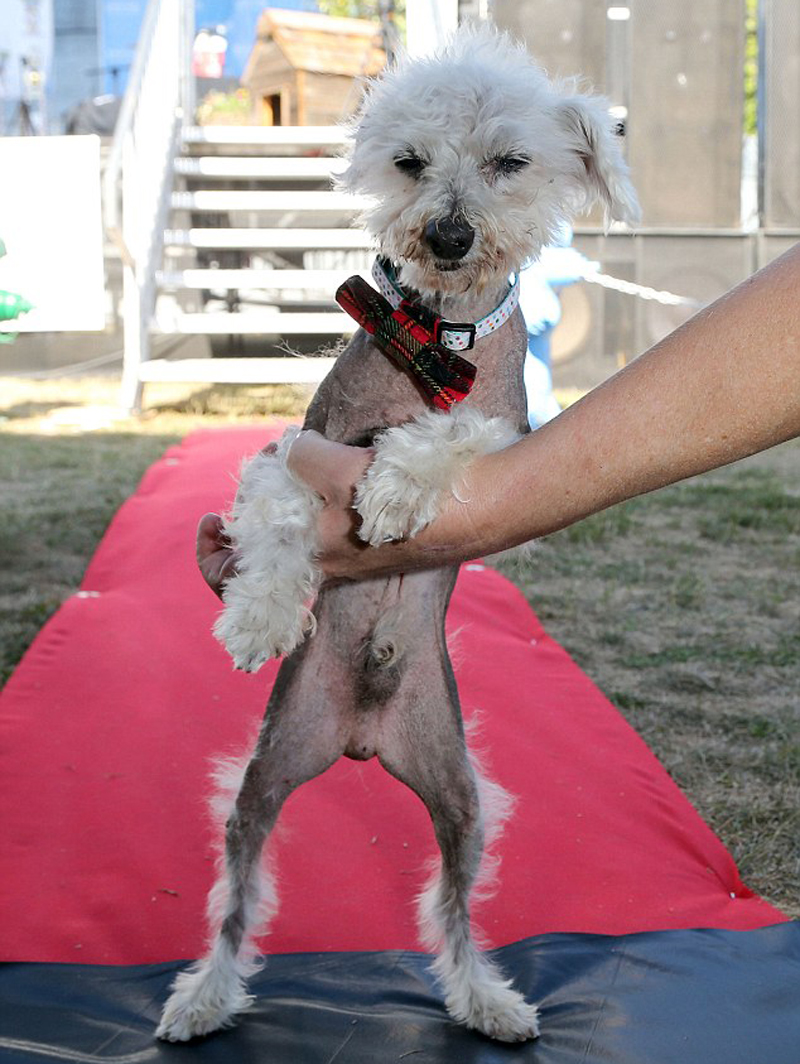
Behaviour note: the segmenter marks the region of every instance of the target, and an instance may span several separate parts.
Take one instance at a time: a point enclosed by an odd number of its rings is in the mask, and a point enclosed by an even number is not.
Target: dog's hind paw
[[[538,1008],[529,1002],[506,981],[493,980],[480,986],[475,984],[460,988],[446,996],[446,1007],[452,1017],[469,1028],[477,1030],[495,1040],[506,1042],[520,1042],[536,1038],[539,1034]]]
[[[467,1020],[467,1026],[477,1030],[495,1040],[512,1043],[535,1039],[540,1035],[539,1014],[537,1007],[526,1002],[522,996],[514,994],[519,1000],[503,1006],[501,1011],[495,1012],[484,1007],[477,1009]]]
[[[218,973],[202,963],[179,974],[174,983],[172,993],[165,1005],[156,1035],[161,1041],[182,1042],[231,1026],[240,1012],[249,1006],[253,1000],[239,979],[229,982],[223,980]]]

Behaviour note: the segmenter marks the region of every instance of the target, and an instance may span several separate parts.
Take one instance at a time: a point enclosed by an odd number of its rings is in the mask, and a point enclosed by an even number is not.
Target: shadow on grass
[[[55,410],[66,408],[78,408],[86,405],[79,400],[53,400],[51,401],[26,401],[0,410],[0,415],[9,420],[23,420],[31,418],[43,417]]]
[[[309,402],[312,389],[303,385],[271,384],[257,385],[217,385],[201,387],[184,398],[156,402],[148,406],[143,415],[145,419],[165,414],[200,416],[210,415],[231,418],[263,418],[274,417],[299,418],[304,414]]]

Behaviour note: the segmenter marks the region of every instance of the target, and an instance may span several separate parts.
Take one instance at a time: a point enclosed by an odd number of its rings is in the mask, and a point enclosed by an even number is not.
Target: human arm
[[[447,498],[440,516],[413,540],[367,549],[354,536],[355,516],[351,507],[353,485],[368,464],[369,455],[306,432],[298,436],[288,460],[292,470],[320,493],[326,501],[318,526],[323,572],[332,578],[356,578],[394,571],[435,566],[483,555],[545,535],[623,500],[731,462],[800,434],[800,249],[799,245],[731,291],[545,426],[505,450],[474,461],[458,498]]]

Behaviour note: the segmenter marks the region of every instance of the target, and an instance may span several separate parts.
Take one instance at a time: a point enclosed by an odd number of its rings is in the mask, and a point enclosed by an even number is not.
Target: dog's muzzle
[[[425,229],[425,240],[430,249],[437,258],[447,261],[456,261],[464,258],[474,243],[475,230],[465,221],[452,217],[433,220],[428,223]]]

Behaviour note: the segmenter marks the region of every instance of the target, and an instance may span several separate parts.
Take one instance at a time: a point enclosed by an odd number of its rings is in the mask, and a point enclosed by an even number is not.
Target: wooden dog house
[[[256,42],[241,79],[254,101],[254,123],[266,125],[323,125],[335,123],[350,114],[357,106],[360,96],[357,78],[377,74],[387,61],[382,46],[380,26],[368,20],[332,17],[318,14],[270,8],[264,10],[259,19]]]

